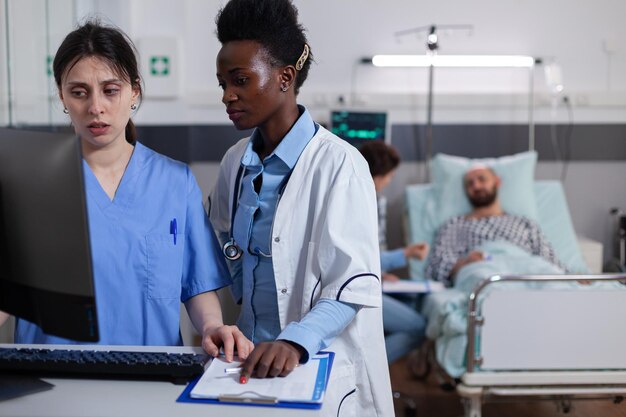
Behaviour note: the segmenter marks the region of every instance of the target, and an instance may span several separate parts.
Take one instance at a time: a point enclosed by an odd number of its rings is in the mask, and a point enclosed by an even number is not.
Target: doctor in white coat
[[[380,271],[375,190],[367,164],[357,150],[313,121],[308,111],[296,102],[298,90],[306,78],[312,59],[311,51],[297,17],[297,11],[289,0],[230,0],[217,16],[217,34],[222,46],[217,58],[217,76],[228,115],[238,129],[254,129],[251,136],[240,141],[228,150],[222,161],[218,181],[209,198],[210,218],[222,243],[234,281],[232,293],[242,310],[237,325],[256,345],[243,366],[242,375],[262,378],[284,376],[321,349],[335,351],[335,359],[322,410],[324,416],[393,416],[393,408],[382,326]]]

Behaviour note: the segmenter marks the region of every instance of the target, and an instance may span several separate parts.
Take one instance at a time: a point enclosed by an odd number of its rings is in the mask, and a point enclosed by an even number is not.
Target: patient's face
[[[497,194],[500,183],[499,179],[494,172],[487,168],[481,168],[472,170],[465,174],[464,181],[465,190],[468,198],[473,207],[476,208],[486,207],[491,205],[497,200]]]

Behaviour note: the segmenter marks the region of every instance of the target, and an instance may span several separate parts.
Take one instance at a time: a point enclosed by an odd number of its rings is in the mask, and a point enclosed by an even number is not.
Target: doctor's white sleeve
[[[218,239],[221,249],[230,236],[231,219],[230,216],[230,188],[228,179],[230,170],[229,155],[227,154],[221,164],[219,176],[213,189],[209,195],[206,207],[210,221]],[[242,294],[242,270],[241,259],[235,261],[225,260],[233,282],[231,290],[234,299],[237,304],[241,304]]]
[[[381,307],[380,260],[379,256],[377,206],[373,182],[368,171],[366,176],[357,173],[347,176],[341,176],[339,181],[330,187],[325,220],[319,243],[319,259],[322,287],[321,297],[368,307]]]

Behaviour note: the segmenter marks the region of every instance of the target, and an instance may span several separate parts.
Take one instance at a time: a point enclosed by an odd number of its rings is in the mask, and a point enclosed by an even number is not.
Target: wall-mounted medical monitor
[[[334,134],[347,141],[354,144],[359,144],[366,141],[375,140],[390,141],[388,127],[388,120],[386,112],[369,112],[342,110],[340,111],[331,111],[331,118],[330,129]]]

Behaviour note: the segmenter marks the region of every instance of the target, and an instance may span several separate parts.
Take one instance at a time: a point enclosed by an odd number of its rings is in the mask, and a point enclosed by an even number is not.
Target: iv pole
[[[427,40],[428,55],[431,56],[431,60],[429,67],[427,109],[427,123],[426,127],[424,160],[425,166],[425,182],[430,182],[430,164],[432,156],[433,130],[432,122],[433,96],[434,68],[434,60],[432,60],[437,53],[438,47],[438,38],[436,32],[436,27],[432,24]]]
[[[427,116],[424,149],[424,153],[425,173],[424,177],[426,182],[430,182],[430,165],[432,157],[433,139],[433,124],[432,120],[433,110],[434,58],[437,54],[439,47],[438,40],[437,29],[452,30],[463,30],[472,31],[473,26],[465,24],[455,25],[433,25],[420,27],[401,31],[395,33],[396,36],[401,36],[406,34],[423,32],[427,30],[429,32],[426,43],[427,49],[427,54],[431,57],[431,61],[429,65],[428,82],[427,111]]]

